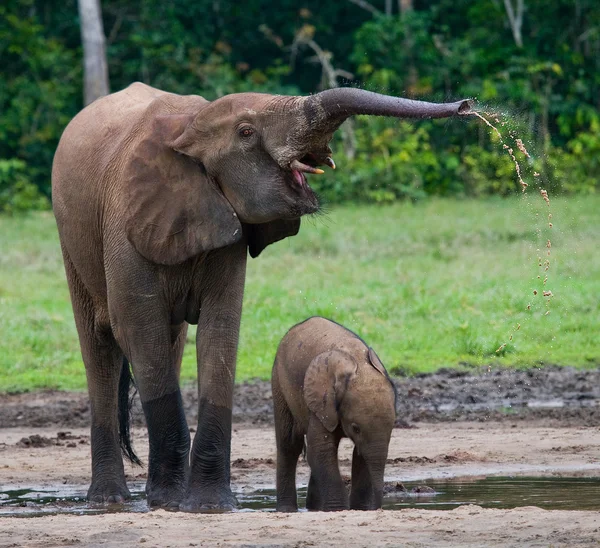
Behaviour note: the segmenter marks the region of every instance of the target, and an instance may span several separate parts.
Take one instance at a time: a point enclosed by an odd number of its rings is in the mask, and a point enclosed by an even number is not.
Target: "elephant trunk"
[[[383,498],[384,478],[385,460],[381,463],[377,462],[369,466],[372,481],[373,495],[372,505],[373,509],[380,509],[382,506]]]
[[[449,103],[432,103],[384,95],[356,88],[336,88],[323,91],[307,98],[307,106],[317,114],[316,119],[320,119],[317,130],[334,130],[346,119],[353,115],[370,115],[420,119],[439,118],[471,114],[472,101],[465,100]]]
[[[352,471],[352,486],[350,502],[350,508],[357,510],[374,510],[382,507],[384,482],[384,472],[387,458],[388,448],[388,444],[369,444],[369,449],[365,452],[361,452],[355,447],[353,458]]]

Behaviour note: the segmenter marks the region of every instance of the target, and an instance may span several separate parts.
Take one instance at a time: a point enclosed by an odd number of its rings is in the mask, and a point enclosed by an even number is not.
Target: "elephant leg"
[[[352,465],[352,475],[350,501],[350,508],[354,510],[370,510],[375,509],[375,499],[373,489],[373,485],[370,473],[366,462],[355,447],[353,452]]]
[[[318,496],[318,509],[325,511],[337,511],[349,508],[347,489],[340,474],[338,463],[338,449],[341,436],[338,432],[329,432],[315,415],[310,415],[307,437],[307,457],[311,472],[311,478],[314,482]],[[311,486],[309,481],[309,492]],[[307,498],[307,509],[309,503]]]
[[[181,359],[182,343],[180,338],[186,324],[175,327],[171,326],[168,308],[162,300],[156,297],[162,293],[157,273],[141,265],[129,272],[135,272],[134,279],[129,278],[126,270],[112,273],[108,290],[111,320],[116,338],[131,362],[148,429],[149,441],[148,475],[146,489],[148,505],[152,507],[178,507],[183,497],[189,467],[188,463],[190,438],[179,387],[178,370]]]
[[[131,325],[126,330],[126,343],[131,356],[132,366],[147,425],[149,438],[148,477],[146,486],[147,502],[150,507],[178,507],[183,497],[187,478],[190,438],[178,382],[178,372],[175,364],[180,355],[176,355],[174,350],[179,348],[171,343],[169,326],[161,323],[156,323],[158,312],[154,315],[150,314],[142,316],[147,319],[147,324],[142,331]],[[153,345],[144,344],[144,340],[150,336],[154,341]]]
[[[230,463],[232,408],[236,358],[242,305],[247,251],[245,238],[240,243],[210,252],[205,261],[200,290],[202,297],[197,333],[198,382],[199,397],[198,424],[191,452],[191,468],[185,499],[180,508],[185,511],[194,512],[222,510],[231,510],[238,504],[230,488]]]
[[[275,378],[272,387],[273,394],[277,455],[277,472],[276,477],[277,499],[276,511],[285,512],[294,512],[298,511],[296,484],[296,473],[297,463],[304,444],[304,436],[295,431],[294,419],[284,398],[279,388],[278,382]]]
[[[188,328],[188,324],[185,322],[179,325],[171,327],[171,331],[172,347],[174,364],[173,364],[176,376],[179,382],[180,377],[182,361]]]
[[[82,356],[85,366],[91,410],[91,436],[92,480],[87,495],[89,501],[99,503],[120,503],[130,498],[130,493],[126,485],[123,462],[119,441],[118,416],[118,388],[120,373],[123,366],[123,354],[112,336],[107,313],[103,314],[94,308],[94,304],[87,290],[81,281],[67,253],[63,248],[66,275],[70,291],[75,321],[79,337]],[[106,319],[103,323],[102,316]]]
[[[306,509],[310,511],[318,511],[322,509],[322,501],[320,496],[319,489],[314,476],[311,472],[307,489],[306,505]]]
[[[127,331],[127,339],[131,354],[132,366],[136,380],[148,429],[149,443],[148,477],[146,486],[147,502],[150,507],[160,507],[177,508],[183,498],[189,467],[188,463],[190,443],[190,437],[179,387],[178,369],[181,359],[180,345],[172,344],[169,326],[162,323],[151,325],[155,322],[151,314],[143,317],[148,318],[147,325],[141,331],[132,326]],[[145,337],[153,337],[155,343],[150,346],[144,343]]]

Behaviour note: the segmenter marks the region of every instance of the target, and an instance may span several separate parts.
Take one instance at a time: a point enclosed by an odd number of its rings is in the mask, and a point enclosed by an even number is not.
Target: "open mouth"
[[[317,166],[322,165],[326,165],[334,169],[336,168],[334,161],[330,156],[311,153],[307,153],[302,158],[293,160],[290,164],[290,168],[292,172],[294,182],[301,190],[311,190],[306,179],[305,173],[316,174],[322,174],[325,172]]]

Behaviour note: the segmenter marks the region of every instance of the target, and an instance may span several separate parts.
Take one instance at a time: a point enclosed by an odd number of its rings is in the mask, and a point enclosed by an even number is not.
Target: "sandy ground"
[[[364,512],[276,514],[268,512],[241,512],[219,515],[192,515],[159,511],[140,513],[114,513],[99,515],[56,515],[32,518],[0,517],[0,546],[130,546],[142,543],[146,546],[549,546],[600,546],[600,513],[588,511],[549,511],[534,507],[525,507],[513,510],[484,509],[469,504],[451,511],[427,510],[404,510]],[[504,421],[421,424],[416,428],[394,430],[385,477],[391,482],[467,476],[474,478],[490,475],[600,476],[600,428],[586,426],[570,427],[550,426],[546,423]],[[56,427],[36,428],[32,426],[0,429],[0,491],[28,488],[54,488],[58,485],[85,491],[90,477],[89,439],[87,429],[72,428],[69,435],[59,435]],[[274,486],[274,433],[272,427],[236,424],[232,440],[232,481],[235,492],[241,493]],[[349,473],[351,443],[344,443],[340,453],[342,473]],[[135,428],[135,445],[141,456],[146,453],[147,439],[142,428]],[[127,466],[128,480],[138,485],[145,479],[144,469]],[[306,465],[301,460],[297,483],[305,485],[308,478]],[[21,442],[33,435],[33,445]]]

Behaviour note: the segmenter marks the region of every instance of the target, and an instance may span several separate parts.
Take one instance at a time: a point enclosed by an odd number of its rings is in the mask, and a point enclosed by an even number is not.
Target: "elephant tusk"
[[[334,161],[331,157],[327,157],[325,160],[325,163],[331,168],[335,170],[336,168],[335,162]]]
[[[321,169],[312,167],[303,163],[298,160],[293,160],[290,164],[290,168],[295,171],[306,172],[314,174],[322,174],[325,172]]]

